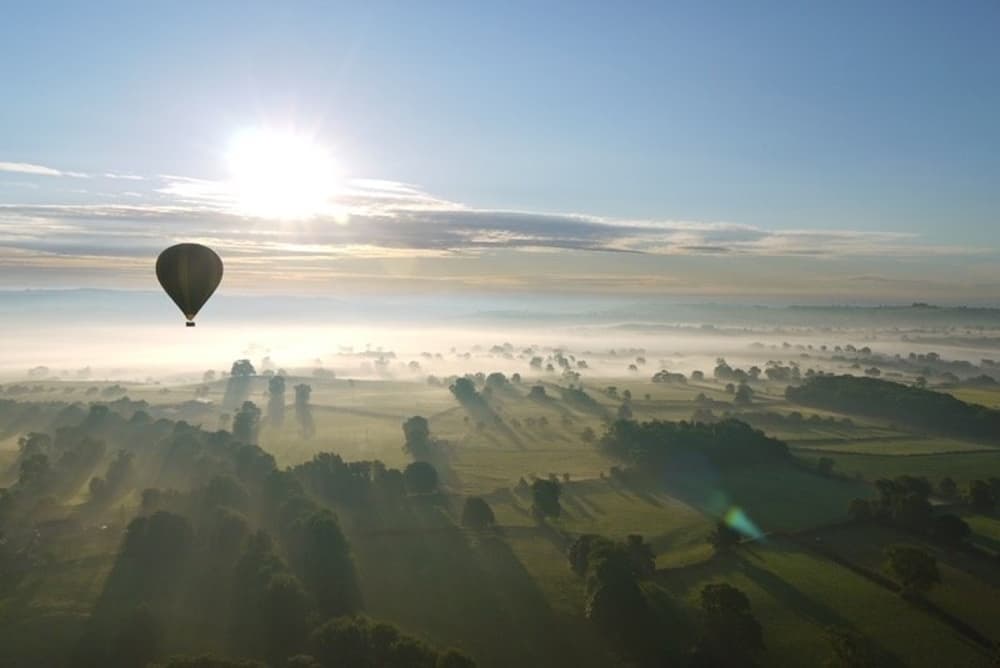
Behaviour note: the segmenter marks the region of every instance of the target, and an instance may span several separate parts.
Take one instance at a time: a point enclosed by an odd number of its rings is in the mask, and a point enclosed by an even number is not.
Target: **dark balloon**
[[[192,243],[183,243],[169,247],[159,255],[156,265],[156,275],[164,290],[181,310],[187,320],[187,326],[194,326],[193,319],[217,288],[223,276],[223,263],[217,254],[206,246]]]

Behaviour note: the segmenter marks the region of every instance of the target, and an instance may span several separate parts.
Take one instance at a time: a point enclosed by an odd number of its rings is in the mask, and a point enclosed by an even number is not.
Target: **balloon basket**
[[[195,327],[196,322],[189,321],[187,322],[186,323],[186,327]]]

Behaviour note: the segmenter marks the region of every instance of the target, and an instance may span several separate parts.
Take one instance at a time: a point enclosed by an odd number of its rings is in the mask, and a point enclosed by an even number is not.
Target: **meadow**
[[[846,524],[851,500],[876,498],[875,480],[903,475],[925,476],[935,488],[945,475],[955,479],[963,493],[972,480],[1000,477],[1000,443],[925,432],[898,421],[797,404],[785,398],[786,381],[751,382],[752,400],[738,403],[725,378],[703,377],[653,382],[654,363],[583,378],[529,367],[518,380],[491,385],[483,379],[503,357],[483,354],[463,362],[483,373],[474,382],[482,401],[464,403],[448,388],[456,376],[428,377],[396,361],[393,373],[350,375],[350,369],[291,368],[284,373],[283,420],[274,415],[268,376],[163,379],[140,382],[75,380],[22,381],[12,401],[47,407],[22,411],[0,446],[0,464],[10,485],[17,479],[18,440],[31,425],[51,418],[71,404],[108,403],[126,397],[154,420],[183,421],[208,432],[230,428],[242,402],[251,400],[261,409],[258,444],[281,468],[301,466],[320,453],[336,453],[346,461],[375,460],[402,470],[413,460],[400,426],[413,415],[425,416],[434,445],[441,492],[405,507],[381,508],[374,523],[368,511],[332,502],[355,559],[365,612],[437,646],[460,648],[483,666],[538,665],[633,666],[586,618],[587,582],[570,570],[566,551],[577,537],[593,533],[619,542],[640,534],[655,554],[655,575],[642,584],[644,595],[677,635],[677,658],[697,629],[699,591],[706,584],[725,581],[744,591],[764,629],[763,666],[812,665],[804,658],[829,655],[828,626],[859,630],[892,656],[911,666],[980,665],[988,651],[905,598],[802,543],[819,538],[843,559],[879,573],[887,545],[913,539],[887,528]],[[30,657],[40,665],[57,665],[56,652],[80,636],[114,561],[124,526],[140,510],[141,489],[121,493],[104,522],[37,539],[31,572],[0,595],[0,658]],[[624,464],[600,445],[609,424],[623,415],[633,421],[736,418],[789,445],[790,463],[670,470],[640,480],[620,474]],[[1000,586],[994,565],[926,541],[916,541],[939,560],[943,582],[927,600],[989,638],[1000,639]],[[962,506],[957,510],[971,528],[970,543],[988,553],[1000,553],[1000,519]],[[561,514],[540,521],[533,510],[532,482],[559,480]],[[746,542],[729,553],[717,553],[707,540],[721,519],[738,514]],[[462,505],[468,496],[482,497],[492,509],[497,527],[486,533],[462,528]],[[643,357],[638,353],[588,353],[591,365],[609,369]],[[308,411],[313,431],[305,434],[293,396],[297,385],[309,385]],[[993,391],[943,389],[964,400],[991,407]],[[90,492],[84,479],[61,507],[86,509]],[[61,630],[52,643],[39,642],[37,630],[53,625]]]

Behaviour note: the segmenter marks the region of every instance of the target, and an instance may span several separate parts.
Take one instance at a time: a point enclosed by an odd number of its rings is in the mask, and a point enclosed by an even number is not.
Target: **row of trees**
[[[658,474],[670,466],[682,466],[687,461],[708,461],[720,468],[725,468],[791,461],[787,445],[738,420],[725,419],[714,423],[673,422],[656,420],[640,423],[627,420],[619,420],[611,424],[600,442],[601,448],[612,457],[630,464],[639,472]]]
[[[903,423],[935,433],[945,433],[971,438],[994,439],[1000,431],[1000,410],[966,403],[951,395],[883,380],[842,375],[838,376],[815,376],[801,385],[786,387],[786,399],[800,404],[844,412],[872,416]]]

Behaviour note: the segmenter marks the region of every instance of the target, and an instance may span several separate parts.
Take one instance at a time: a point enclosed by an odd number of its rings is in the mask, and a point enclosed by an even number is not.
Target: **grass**
[[[975,515],[970,514],[963,516],[964,521],[969,525],[973,532],[972,539],[973,544],[992,552],[996,555],[1000,555],[1000,517],[975,514]]]
[[[851,475],[860,474],[866,480],[872,481],[881,478],[888,478],[903,474],[927,477],[935,485],[942,477],[950,476],[962,486],[975,479],[983,479],[993,476],[1000,476],[1000,450],[993,452],[969,452],[961,454],[934,454],[914,456],[843,454],[830,453],[825,455],[834,460],[836,470]]]
[[[739,509],[762,531],[779,530],[792,531],[844,519],[849,501],[854,498],[869,495],[869,487],[862,483],[822,477],[791,466],[768,467],[767,465],[734,471],[717,471],[709,468],[696,474],[688,472],[682,476],[667,477],[666,490],[712,517],[721,517],[733,509]]]
[[[985,406],[992,408],[1000,408],[1000,388],[955,388],[946,390],[948,393],[964,401]]]
[[[532,527],[497,535],[476,535],[456,529],[443,509],[436,507],[415,507],[412,515],[399,521],[425,530],[350,535],[357,561],[368,614],[389,620],[442,646],[456,645],[473,655],[481,666],[546,665],[615,666],[617,662],[599,636],[593,633],[582,616],[582,584],[573,577],[562,555],[562,546],[552,533]]]
[[[910,666],[948,666],[971,665],[982,657],[979,651],[964,642],[946,626],[913,607],[897,595],[823,558],[807,552],[784,540],[740,548],[735,554],[692,567],[665,571],[658,579],[658,585],[671,595],[683,601],[692,612],[696,609],[701,588],[708,583],[725,581],[743,590],[750,599],[754,614],[762,622],[766,650],[763,665],[778,666],[820,665],[831,653],[824,629],[829,626],[852,627],[870,636],[885,649],[897,655]]]
[[[931,589],[926,598],[973,627],[990,639],[1000,637],[1000,576],[993,562],[978,556],[944,548],[913,535],[878,526],[851,526],[823,532],[822,537],[824,542],[852,561],[875,571],[881,571],[885,560],[884,552],[889,545],[900,543],[916,545],[937,557],[942,582]]]
[[[797,450],[807,450],[820,453],[826,450],[843,453],[886,455],[917,455],[981,451],[990,449],[987,445],[945,438],[904,436],[885,438],[849,440],[845,441],[814,443],[800,442],[795,445]]]
[[[43,541],[36,563],[14,589],[0,598],[0,665],[24,665],[51,666],[60,665],[83,631],[92,607],[102,592],[105,579],[113,564],[121,532],[103,532],[89,530],[74,536]]]

